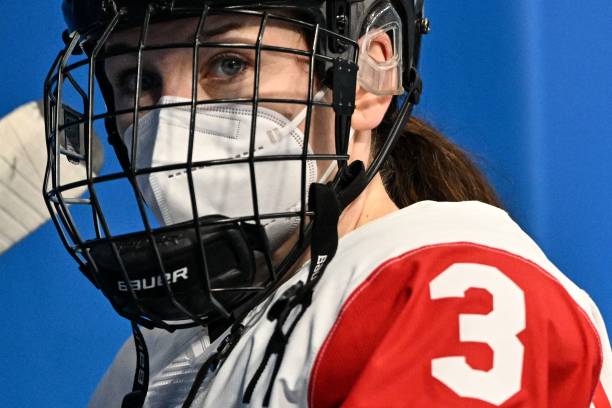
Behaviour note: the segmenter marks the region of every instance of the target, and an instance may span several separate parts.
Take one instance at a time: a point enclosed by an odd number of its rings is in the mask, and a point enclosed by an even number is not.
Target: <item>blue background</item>
[[[427,3],[427,13],[432,21],[432,33],[425,39],[422,60],[425,94],[417,112],[473,153],[499,191],[512,215],[538,242],[557,265],[596,300],[609,326],[612,322],[612,285],[607,281],[612,257],[612,217],[608,216],[612,202],[611,163],[612,141],[612,4],[609,0],[493,1],[464,2],[441,0]],[[83,407],[117,348],[129,334],[128,323],[116,317],[104,298],[81,276],[59,242],[52,226],[48,223],[0,257],[0,307],[2,311],[0,345],[0,385],[0,407],[27,406]],[[20,2],[4,2],[0,20],[0,47],[3,57],[0,66],[0,116],[19,105],[42,96],[42,79],[61,44],[62,21],[58,1],[31,0]]]

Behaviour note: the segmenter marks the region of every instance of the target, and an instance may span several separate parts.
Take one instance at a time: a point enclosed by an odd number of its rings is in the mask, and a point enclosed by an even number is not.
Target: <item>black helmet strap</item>
[[[149,361],[148,352],[144,338],[138,326],[135,322],[131,323],[136,352],[136,370],[134,376],[132,391],[124,396],[122,403],[121,408],[139,408],[143,406],[148,391],[149,375]]]
[[[338,233],[337,229],[340,213],[367,187],[367,179],[364,164],[360,161],[355,161],[349,167],[344,167],[338,180],[338,194],[331,183],[325,184],[316,183],[311,185],[309,192],[309,208],[315,212],[312,229],[311,250],[311,258],[308,277],[305,283],[299,281],[287,289],[271,307],[268,312],[267,317],[270,321],[276,321],[275,328],[266,348],[263,359],[248,385],[243,398],[243,403],[249,403],[259,380],[264,371],[271,356],[276,354],[273,370],[263,402],[263,406],[268,406],[275,378],[282,362],[287,342],[295,327],[310,305],[314,288],[321,278],[326,268],[335,255],[338,244]],[[295,307],[299,307],[299,311],[287,328],[286,332],[282,330]]]

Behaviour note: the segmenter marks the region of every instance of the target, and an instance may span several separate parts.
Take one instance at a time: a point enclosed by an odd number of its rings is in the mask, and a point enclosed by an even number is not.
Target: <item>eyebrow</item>
[[[211,30],[203,30],[201,34],[205,39],[213,38],[229,31],[235,30],[244,26],[238,22],[232,22],[230,23],[223,24]],[[106,47],[104,54],[107,55],[112,55],[125,54],[129,51],[135,51],[139,48],[137,44],[131,45],[124,43],[117,43]],[[184,43],[186,44],[191,43],[194,41],[186,39],[180,42],[180,40],[167,45]]]
[[[217,36],[221,34],[223,34],[229,31],[235,30],[244,26],[245,25],[238,23],[240,22],[232,22],[224,24],[223,24],[211,30],[206,31],[205,29],[202,33],[202,34],[205,38],[209,38]]]

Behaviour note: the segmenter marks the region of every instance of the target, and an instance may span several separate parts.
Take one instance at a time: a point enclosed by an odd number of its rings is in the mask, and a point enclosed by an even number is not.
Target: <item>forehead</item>
[[[231,38],[247,44],[255,44],[259,35],[262,23],[262,17],[258,15],[240,15],[214,14],[206,17],[199,33],[201,41],[217,41],[221,38],[227,39]],[[183,44],[187,45],[194,42],[198,33],[199,18],[192,17],[152,23],[146,33],[146,46],[157,46]],[[266,21],[263,33],[263,43],[285,46],[295,45],[305,40],[304,29],[295,24],[275,18],[270,18]],[[135,27],[118,31],[111,35],[106,45],[107,49],[119,46],[124,47],[137,47],[143,33],[142,27]]]

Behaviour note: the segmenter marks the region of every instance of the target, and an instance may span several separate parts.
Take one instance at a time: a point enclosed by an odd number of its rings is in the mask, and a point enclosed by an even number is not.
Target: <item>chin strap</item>
[[[256,386],[264,371],[272,355],[276,355],[273,369],[263,401],[263,406],[269,405],[274,382],[283,359],[287,342],[295,327],[310,305],[314,288],[321,278],[326,268],[336,253],[338,242],[338,223],[341,212],[363,191],[367,184],[366,173],[362,162],[357,161],[344,168],[337,183],[337,194],[331,183],[327,184],[312,183],[309,192],[309,209],[314,211],[311,245],[311,258],[309,272],[306,282],[299,281],[287,289],[271,307],[268,312],[267,317],[270,321],[276,321],[275,327],[264,354],[262,361],[250,381],[243,396],[243,403],[249,404]],[[296,307],[300,307],[297,314],[292,313]],[[288,321],[290,316],[295,316],[289,324]]]
[[[133,384],[132,391],[124,396],[122,403],[121,408],[141,408],[144,404],[148,389],[149,377],[149,361],[148,352],[144,338],[140,329],[135,322],[131,322],[132,329],[136,352],[136,369]]]

